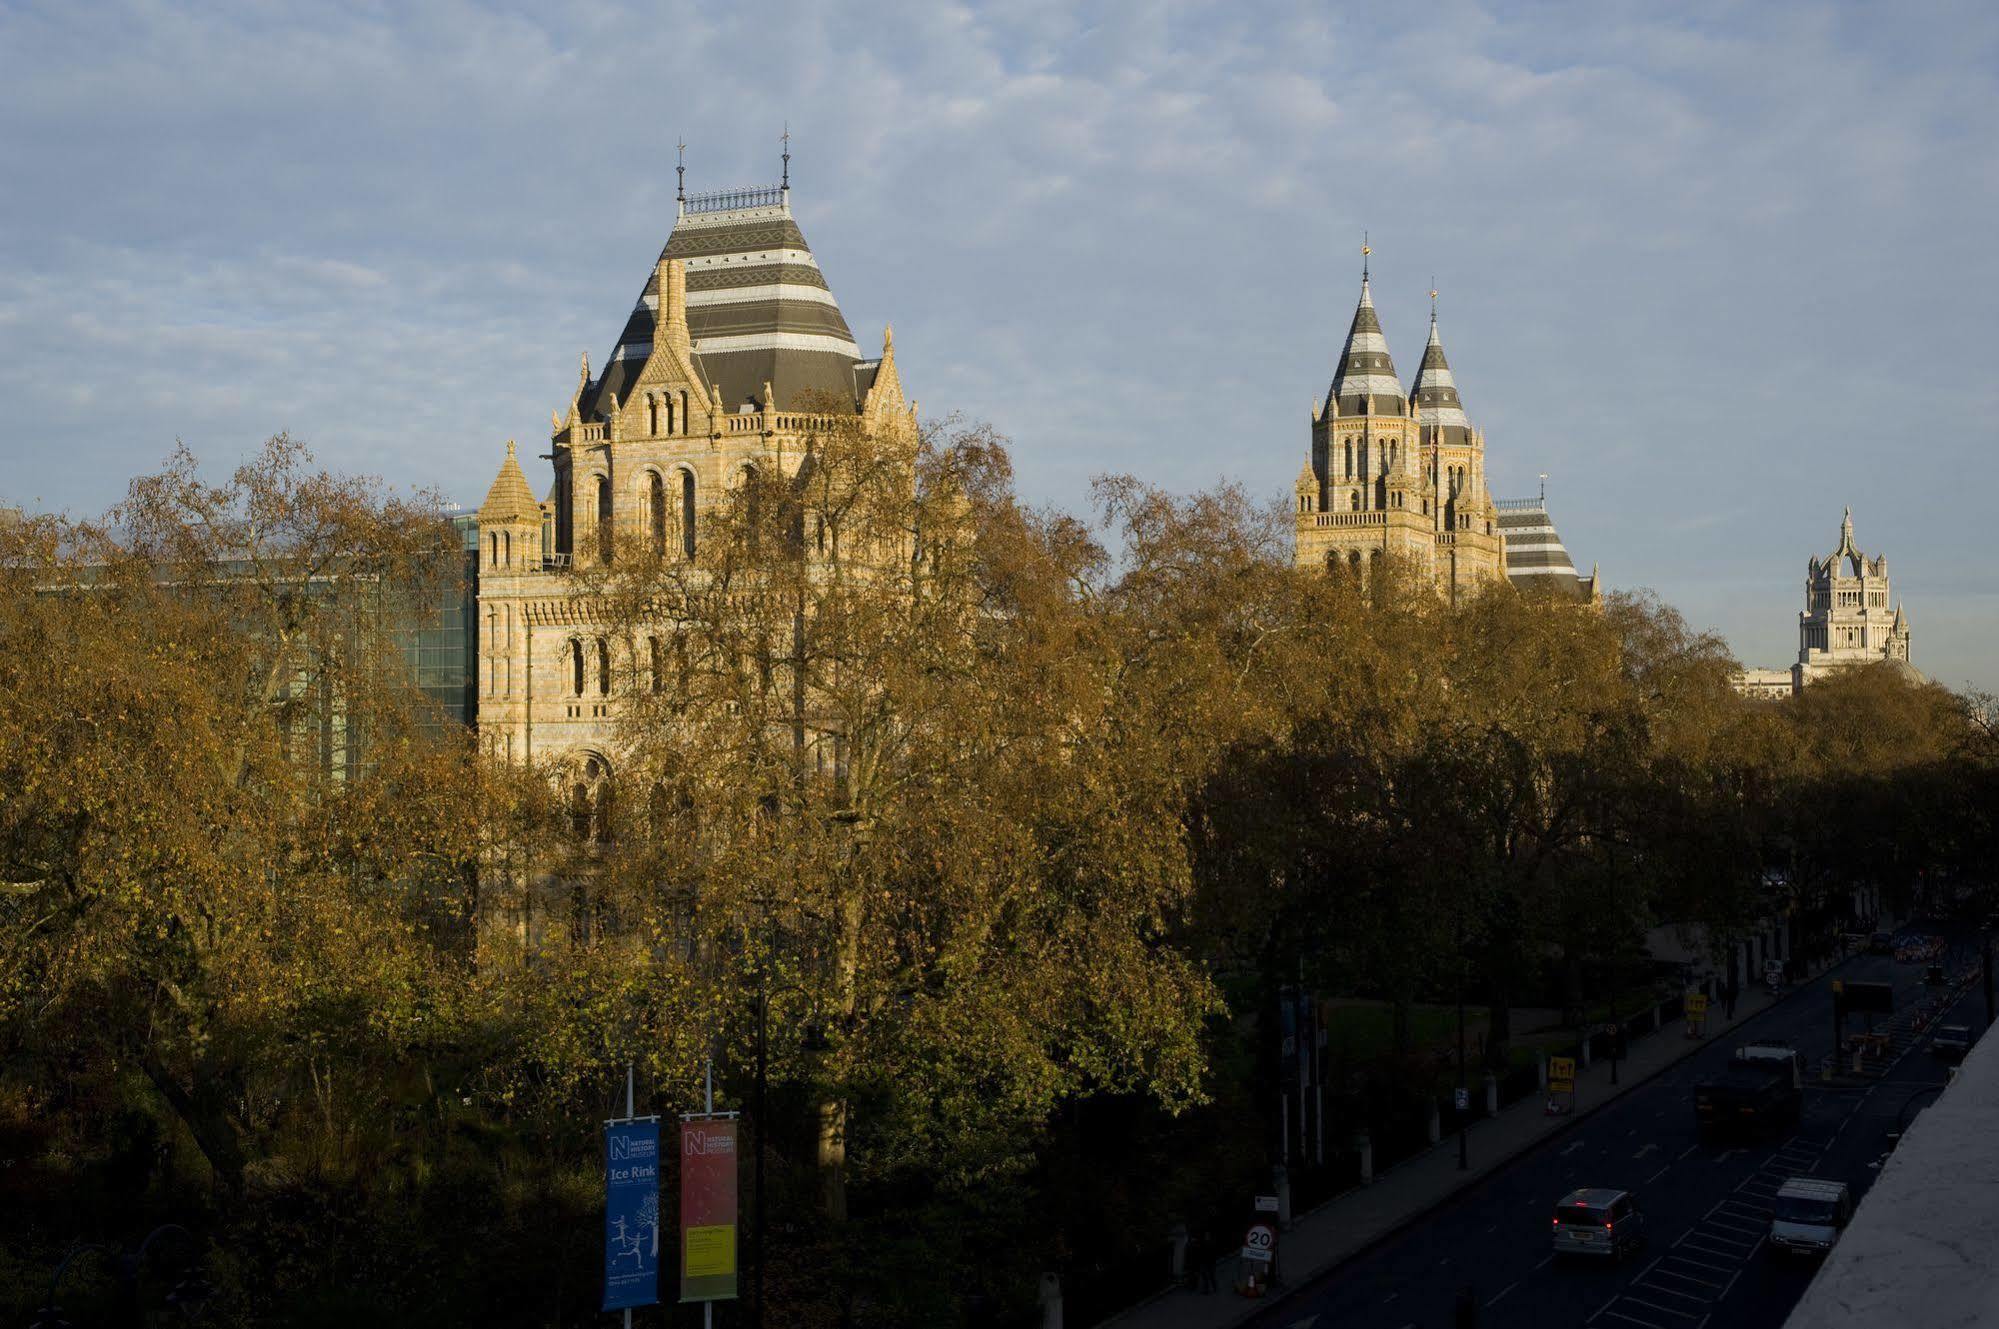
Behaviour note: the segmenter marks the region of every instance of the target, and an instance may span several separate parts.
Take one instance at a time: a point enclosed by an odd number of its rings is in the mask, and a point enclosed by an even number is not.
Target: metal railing
[[[1530,498],[1526,499],[1500,499],[1494,501],[1494,508],[1499,511],[1526,511],[1541,510],[1545,508],[1545,501],[1539,498]]]
[[[688,196],[685,203],[685,211],[690,214],[726,211],[750,208],[780,206],[785,200],[786,190],[781,187],[762,188],[716,191]]]

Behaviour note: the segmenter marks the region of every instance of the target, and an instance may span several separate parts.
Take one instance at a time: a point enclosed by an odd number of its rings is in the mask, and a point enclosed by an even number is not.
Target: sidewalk
[[[1439,1143],[1379,1174],[1372,1183],[1340,1194],[1297,1219],[1281,1238],[1283,1287],[1275,1298],[1247,1299],[1230,1291],[1238,1261],[1233,1251],[1216,1264],[1217,1293],[1198,1295],[1176,1286],[1101,1322],[1103,1329],[1230,1329],[1271,1308],[1287,1289],[1300,1289],[1326,1270],[1356,1255],[1549,1138],[1694,1053],[1722,1041],[1726,1032],[1776,1004],[1759,986],[1739,994],[1735,1019],[1724,1018],[1719,1001],[1711,1006],[1704,1037],[1689,1040],[1674,1026],[1632,1042],[1619,1067],[1619,1085],[1610,1085],[1611,1064],[1603,1060],[1577,1072],[1576,1112],[1562,1116],[1545,1115],[1545,1095],[1530,1095],[1469,1127],[1470,1170],[1458,1170],[1456,1134],[1445,1134]],[[1827,972],[1817,968],[1806,982]]]

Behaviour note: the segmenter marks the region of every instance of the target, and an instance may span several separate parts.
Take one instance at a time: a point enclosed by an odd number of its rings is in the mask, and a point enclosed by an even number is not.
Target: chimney
[[[691,345],[687,323],[685,266],[681,261],[661,258],[657,268],[658,307],[654,339],[656,343],[664,341],[685,350]]]

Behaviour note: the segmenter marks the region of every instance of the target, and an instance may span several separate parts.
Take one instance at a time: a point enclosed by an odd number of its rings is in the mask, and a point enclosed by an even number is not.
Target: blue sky
[[[1417,368],[1434,275],[1447,348],[1499,493],[1531,494],[1541,471],[1570,551],[1618,588],[1650,587],[1760,665],[1791,660],[1806,557],[1831,550],[1847,503],[1863,549],[1884,551],[1913,622],[1915,663],[1947,683],[1999,689],[1999,564],[1989,553],[1995,458],[1999,181],[1999,8],[1986,4],[1108,4],[370,5],[366,6],[0,3],[0,499],[33,506],[98,511],[181,438],[218,465],[288,428],[330,464],[479,501],[509,437],[539,445],[585,350],[601,363],[673,219],[675,136],[687,138],[690,190],[775,182],[780,128],[793,127],[793,207],[864,347],[892,320],[906,382],[926,410],[989,421],[1013,440],[1020,486],[1031,499],[1080,506],[1091,474],[1127,470],[1179,490],[1231,476],[1273,496],[1289,492],[1357,294],[1359,232],[1371,232],[1377,305],[1404,379]]]

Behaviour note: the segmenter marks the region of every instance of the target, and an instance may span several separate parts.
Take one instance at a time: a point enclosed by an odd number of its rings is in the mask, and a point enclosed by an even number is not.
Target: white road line
[[[1633,1287],[1642,1288],[1655,1295],[1667,1295],[1692,1302],[1699,1306],[1707,1305],[1710,1299],[1706,1294],[1688,1293],[1649,1281],[1634,1282]],[[1687,1314],[1692,1312],[1678,1312]]]
[[[1566,1157],[1572,1154],[1576,1151],[1584,1147],[1585,1141],[1578,1140],[1563,1148],[1559,1153],[1561,1157]]]
[[[1699,1318],[1694,1313],[1678,1310],[1653,1303],[1626,1293],[1623,1300],[1646,1308],[1661,1313],[1690,1320]]]
[[[1489,1300],[1485,1304],[1488,1309],[1496,1304],[1518,1286],[1517,1282],[1510,1284]]]
[[[1675,1161],[1683,1160],[1697,1150],[1699,1145],[1691,1145],[1680,1154]]]
[[[1652,1278],[1669,1278],[1691,1283],[1711,1289],[1718,1289],[1724,1285],[1667,1268],[1663,1268],[1653,1273]]]
[[[1555,1257],[1551,1255],[1543,1255],[1540,1263],[1534,1266],[1537,1269],[1544,1269],[1555,1262]]]
[[[1672,1165],[1668,1163],[1646,1179],[1646,1184],[1650,1185],[1668,1172]]]
[[[1666,1329],[1668,1328],[1653,1321],[1647,1320],[1607,1309],[1599,1314],[1622,1320],[1643,1326],[1647,1329]]]
[[[1729,1274],[1735,1271],[1737,1267],[1733,1264],[1725,1265],[1712,1264],[1681,1254],[1676,1253],[1671,1258],[1679,1262],[1691,1265],[1722,1274]]]

